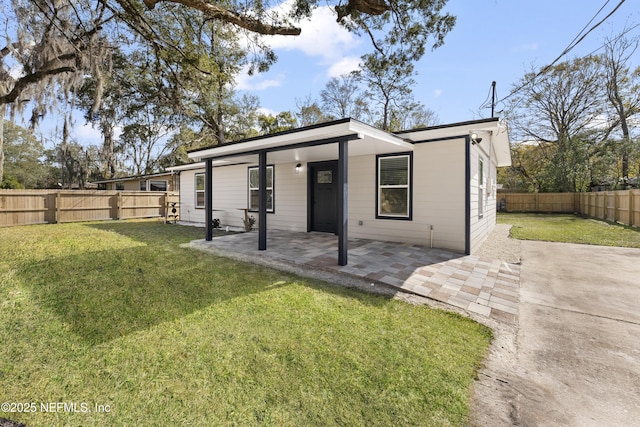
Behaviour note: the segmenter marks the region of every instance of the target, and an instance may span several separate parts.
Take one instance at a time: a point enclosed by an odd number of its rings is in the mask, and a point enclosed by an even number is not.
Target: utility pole
[[[491,116],[492,118],[495,117],[494,112],[495,112],[496,96],[496,81],[492,81],[492,92],[491,111]]]

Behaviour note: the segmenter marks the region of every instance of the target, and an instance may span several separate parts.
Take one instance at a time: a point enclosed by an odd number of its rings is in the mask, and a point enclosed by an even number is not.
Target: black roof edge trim
[[[354,134],[349,134],[338,137],[332,137],[320,140],[316,140],[297,143],[265,149],[256,149],[238,153],[231,153],[227,154],[202,157],[201,160],[212,159],[221,159],[249,155],[255,155],[261,152],[271,152],[284,151],[299,148],[311,147],[315,146],[328,144],[359,139],[359,134],[353,133]]]
[[[460,135],[455,135],[443,137],[428,139],[414,141],[410,141],[414,144],[417,144],[434,142],[452,140],[458,139],[462,139],[469,135],[466,134],[458,134]]]
[[[291,129],[279,132],[252,137],[213,146],[209,147],[191,150],[188,150],[187,153],[192,153],[221,147],[259,140],[279,136],[311,130],[334,125],[346,123],[350,121],[358,121],[350,118],[344,118],[342,119],[320,123],[298,128]]]
[[[394,132],[395,135],[414,132],[430,130],[440,129],[460,126],[478,124],[484,123],[488,123],[501,120],[497,117],[492,118],[482,119],[454,123],[441,125],[439,125],[402,131]]]
[[[163,172],[154,174],[144,175],[134,175],[116,178],[106,179],[108,180],[91,181],[91,183],[99,184],[100,183],[108,183],[127,180],[144,179],[150,179],[156,177],[161,177],[167,175],[171,175],[171,176],[177,173],[173,171]]]

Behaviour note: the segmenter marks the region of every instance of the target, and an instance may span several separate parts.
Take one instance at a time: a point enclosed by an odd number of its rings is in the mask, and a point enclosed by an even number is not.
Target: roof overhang
[[[278,163],[296,161],[305,162],[336,159],[338,154],[336,142],[349,140],[349,156],[353,156],[399,152],[413,150],[413,144],[402,137],[389,133],[352,119],[341,120],[244,140],[211,148],[190,152],[187,156],[197,162],[207,159],[213,159],[218,167],[224,164],[235,164],[243,162],[255,162],[256,155],[263,151],[268,152],[269,163]]]
[[[483,142],[488,141],[491,145],[491,149],[496,158],[497,166],[511,166],[510,144],[507,125],[502,119],[496,118],[490,118],[431,127],[401,132],[397,133],[415,143],[436,141],[467,137],[473,133],[477,133],[483,138]]]

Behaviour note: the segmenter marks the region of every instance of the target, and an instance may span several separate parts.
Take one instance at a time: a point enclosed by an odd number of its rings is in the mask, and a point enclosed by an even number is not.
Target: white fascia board
[[[371,126],[361,122],[353,121],[349,122],[351,133],[358,133],[361,140],[367,137],[369,137],[374,139],[380,141],[395,145],[399,147],[405,148],[409,151],[413,151],[413,144],[404,138],[380,129]]]
[[[504,166],[512,166],[511,157],[510,144],[506,122],[500,120],[494,133],[492,136],[492,142],[494,150],[496,154],[497,166],[501,167]]]
[[[205,163],[203,162],[196,162],[198,163],[194,163],[176,166],[167,168],[167,170],[169,170],[173,172],[178,172],[195,169],[201,169],[205,167]]]

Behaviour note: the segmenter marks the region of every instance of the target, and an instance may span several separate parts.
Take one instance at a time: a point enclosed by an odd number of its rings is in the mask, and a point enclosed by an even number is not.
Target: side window
[[[485,181],[484,162],[482,158],[479,158],[478,171],[478,214],[479,218],[482,218],[484,213],[484,208],[485,186]]]
[[[140,191],[147,191],[147,181],[145,180],[141,180],[139,184],[139,187]]]
[[[168,188],[168,184],[167,181],[149,181],[149,185],[150,191],[159,191],[166,192]]]
[[[258,167],[250,167],[248,170],[248,206],[250,211],[258,211],[259,207],[259,172]],[[267,197],[267,212],[274,212],[274,166],[270,164],[267,168],[267,185],[266,189]]]
[[[411,219],[411,173],[412,160],[410,154],[401,154],[403,155],[378,156],[377,161],[377,218]]]
[[[205,208],[205,173],[199,173],[195,175],[195,208]]]

